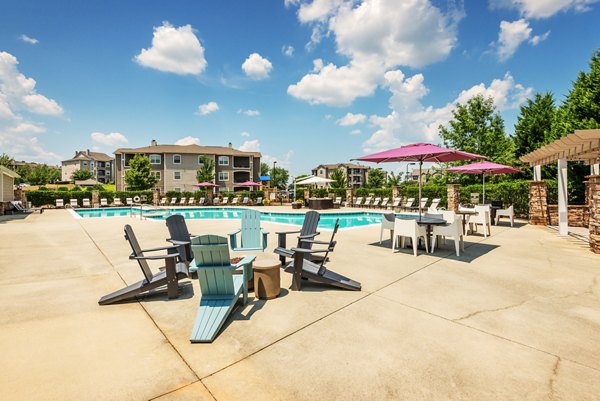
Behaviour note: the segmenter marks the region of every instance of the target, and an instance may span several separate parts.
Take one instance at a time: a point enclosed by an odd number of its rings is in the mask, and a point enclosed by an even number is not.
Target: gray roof
[[[207,154],[218,155],[241,156],[250,156],[261,157],[260,152],[245,152],[233,148],[218,146],[202,146],[194,144],[190,145],[160,145],[154,145],[137,148],[120,148],[114,151],[115,154],[135,153],[152,154],[150,153],[187,154]]]

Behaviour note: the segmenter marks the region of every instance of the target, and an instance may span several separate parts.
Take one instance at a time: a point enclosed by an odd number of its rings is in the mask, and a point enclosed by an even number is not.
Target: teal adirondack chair
[[[233,251],[244,251],[257,250],[264,251],[267,245],[267,240],[268,232],[263,230],[260,226],[260,217],[261,213],[259,211],[248,209],[243,212],[241,222],[241,229],[229,234],[230,244]],[[237,235],[240,234],[240,242],[238,247]]]
[[[196,267],[202,295],[200,301],[199,307],[190,339],[191,343],[202,342],[212,342],[233,309],[239,297],[243,294],[243,304],[247,305],[248,293],[247,283],[252,276],[252,266],[255,256],[246,256],[236,264],[231,263],[228,244],[226,238],[213,235],[204,235],[192,238],[191,246],[194,257],[192,264]],[[243,274],[234,275],[233,271],[243,266]]]

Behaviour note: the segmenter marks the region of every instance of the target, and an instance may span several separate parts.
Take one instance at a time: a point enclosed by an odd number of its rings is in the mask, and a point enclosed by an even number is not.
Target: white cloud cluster
[[[161,71],[184,75],[187,74],[196,75],[202,73],[207,66],[207,62],[204,56],[204,48],[194,33],[190,24],[179,27],[175,27],[165,21],[163,25],[154,28],[152,43],[152,47],[148,49],[142,49],[140,53],[135,56],[135,61],[139,64],[143,66],[156,69]]]
[[[274,161],[278,162],[277,163],[277,167],[282,167],[286,169],[291,169],[294,152],[293,150],[288,150],[286,153],[278,156],[275,156],[266,154],[262,154],[261,161],[272,167]]]
[[[388,70],[402,65],[417,68],[442,60],[447,57],[457,41],[457,24],[463,14],[462,10],[452,9],[445,13],[435,6],[428,0],[416,0],[401,2],[394,0],[364,0],[358,4],[353,0],[315,0],[301,4],[298,13],[299,22],[313,25],[312,43],[318,41],[324,34],[331,35],[335,38],[337,52],[349,59],[348,64],[341,67],[330,63],[324,66],[322,60],[315,61],[315,71],[304,76],[299,82],[288,87],[288,94],[311,103],[344,106],[351,103],[358,97],[371,95],[379,84],[384,83],[383,75]]]
[[[572,10],[576,12],[584,12],[590,10],[592,5],[599,0],[489,0],[489,3],[492,8],[517,9],[520,14],[528,18],[539,19],[548,18],[560,12]]]
[[[198,108],[197,114],[202,115],[207,115],[211,113],[215,112],[219,110],[219,107],[217,103],[213,101],[200,105]]]
[[[243,143],[238,149],[241,151],[250,152],[259,152],[260,150],[260,144],[259,140],[255,139],[257,140],[248,140]]]
[[[180,139],[175,142],[175,145],[185,146],[186,145],[191,145],[195,144],[196,145],[200,145],[200,141],[199,138],[190,136],[186,136],[186,137]]]
[[[244,131],[239,134],[243,137],[250,137],[250,133],[246,131]]]
[[[46,129],[42,124],[30,120],[29,114],[51,116],[58,116],[64,113],[63,108],[54,100],[37,93],[35,88],[36,81],[23,75],[18,69],[18,59],[8,52],[0,52],[0,149],[15,158],[41,162],[56,163],[61,157],[55,153],[46,151],[39,142],[36,134],[44,133]]]
[[[264,58],[258,53],[251,53],[242,65],[242,69],[246,75],[252,79],[256,80],[260,80],[268,78],[269,74],[272,69],[272,63],[268,59]]]
[[[284,45],[282,48],[282,54],[283,54],[288,57],[293,57],[294,53],[295,50],[293,46],[289,45]]]
[[[345,116],[337,120],[337,124],[341,126],[349,126],[354,125],[365,122],[367,118],[367,116],[363,114],[354,114],[350,112],[348,112]]]
[[[536,35],[532,36],[532,29],[529,24],[525,19],[520,19],[513,22],[501,21],[500,26],[500,30],[498,40],[494,45],[496,48],[497,56],[500,61],[505,61],[512,57],[522,43],[526,41],[535,46],[548,37],[550,33],[550,30],[541,35]]]
[[[24,42],[29,44],[33,44],[34,45],[39,43],[39,40],[36,39],[25,34],[23,34],[19,36],[19,39]]]
[[[93,144],[96,149],[100,149],[110,147],[114,148],[128,143],[128,139],[122,134],[118,132],[114,132],[106,134],[99,132],[93,132],[90,136]]]
[[[260,115],[260,111],[258,110],[254,110],[250,109],[246,110],[239,109],[237,113],[239,114],[243,114],[250,117],[255,117]]]
[[[391,112],[386,116],[372,115],[369,121],[378,128],[363,144],[363,151],[367,153],[376,152],[409,143],[421,141],[436,142],[438,138],[438,126],[447,124],[452,118],[452,111],[458,103],[464,104],[472,97],[480,94],[486,97],[493,97],[496,108],[500,111],[518,108],[522,104],[532,95],[533,90],[515,82],[513,77],[508,73],[501,79],[495,79],[487,86],[481,83],[461,92],[453,101],[440,108],[425,106],[422,102],[423,97],[429,92],[424,83],[424,78],[422,74],[417,74],[411,77],[405,77],[402,72],[395,70],[385,74],[386,84],[392,94],[390,101]]]

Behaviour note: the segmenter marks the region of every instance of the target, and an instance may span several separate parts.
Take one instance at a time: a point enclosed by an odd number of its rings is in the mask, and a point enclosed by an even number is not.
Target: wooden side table
[[[254,287],[255,295],[260,299],[273,299],[279,296],[280,292],[280,279],[281,261],[274,259],[267,259],[265,260],[255,260],[253,265],[254,275]]]

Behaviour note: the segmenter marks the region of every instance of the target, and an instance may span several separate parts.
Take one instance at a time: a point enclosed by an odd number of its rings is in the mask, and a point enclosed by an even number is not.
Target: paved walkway
[[[282,273],[282,297],[269,301],[251,300],[248,305],[237,309],[213,344],[189,344],[189,338],[200,294],[197,281],[184,280],[180,298],[168,301],[162,292],[137,302],[101,307],[96,302],[103,295],[142,278],[137,265],[127,259],[130,251],[123,237],[122,225],[131,223],[143,247],[163,246],[167,233],[164,223],[123,218],[75,220],[66,210],[51,210],[19,220],[0,220],[0,354],[0,398],[8,400],[229,400],[250,399],[347,400],[353,399],[462,400],[600,400],[600,257],[588,251],[587,244],[570,237],[560,237],[551,229],[526,225],[493,227],[491,237],[467,236],[467,250],[460,258],[453,255],[451,241],[433,255],[412,256],[411,250],[391,253],[389,238],[379,246],[379,226],[341,230],[328,267],[363,283],[362,292],[339,291],[313,285],[300,292],[289,292],[290,275]],[[236,228],[240,221],[188,220],[191,232],[225,234]],[[268,249],[258,258],[271,258],[276,239],[274,232],[288,228],[274,223],[263,223],[270,232]]]

